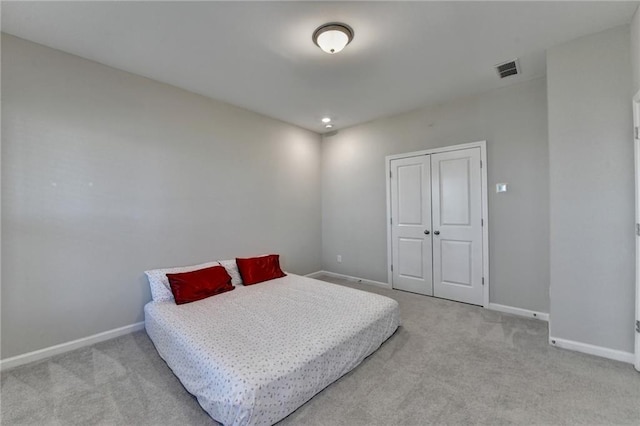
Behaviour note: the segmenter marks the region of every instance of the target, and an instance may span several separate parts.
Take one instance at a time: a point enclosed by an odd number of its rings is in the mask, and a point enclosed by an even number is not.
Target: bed
[[[390,298],[292,274],[251,286],[237,286],[234,290],[192,303],[177,305],[173,302],[150,302],[145,307],[145,322],[146,330],[161,356],[187,389],[213,419],[225,425],[270,425],[286,417],[324,388],[357,366],[395,332],[400,322],[398,303]]]

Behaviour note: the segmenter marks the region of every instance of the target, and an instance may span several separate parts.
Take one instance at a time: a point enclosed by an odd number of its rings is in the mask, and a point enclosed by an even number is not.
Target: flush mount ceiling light
[[[326,124],[325,127],[326,128],[328,129],[333,128],[333,125],[331,124]]]
[[[348,25],[341,23],[328,23],[317,28],[313,34],[313,42],[324,51],[330,54],[334,54],[339,52],[352,41],[354,34],[352,29]]]
[[[327,117],[325,117],[320,120],[324,123],[328,123],[331,122],[331,118]]]

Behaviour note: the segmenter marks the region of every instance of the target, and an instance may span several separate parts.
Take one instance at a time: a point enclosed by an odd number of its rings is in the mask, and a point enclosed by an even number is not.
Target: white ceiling
[[[326,115],[333,117],[338,129],[434,103],[539,77],[545,74],[545,49],[580,36],[630,22],[639,2],[247,2],[2,2],[2,28],[4,32],[230,103],[318,132],[325,131],[320,119]],[[318,26],[331,21],[345,22],[355,30],[354,41],[339,54],[329,56],[313,44],[310,36]],[[522,75],[499,80],[493,65],[520,57]]]

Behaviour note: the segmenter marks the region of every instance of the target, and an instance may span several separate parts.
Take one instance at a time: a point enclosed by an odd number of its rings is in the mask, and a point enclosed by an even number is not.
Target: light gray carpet
[[[640,424],[640,375],[630,365],[549,347],[546,322],[520,318],[449,301],[365,286],[324,277],[326,280],[387,295],[399,301],[404,324],[382,347],[353,371],[327,388],[283,421],[281,425],[412,425],[437,424]],[[216,424],[184,389],[158,354],[143,331],[2,373],[1,404],[1,424],[39,424],[74,425],[107,424],[134,425],[209,425]]]

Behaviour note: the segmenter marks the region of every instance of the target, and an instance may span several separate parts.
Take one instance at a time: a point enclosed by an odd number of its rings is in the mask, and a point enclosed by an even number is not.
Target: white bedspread
[[[268,425],[281,420],[316,394],[360,363],[394,333],[400,322],[398,303],[389,298],[300,276],[290,274],[285,277],[251,286],[243,287],[193,303],[178,305],[171,302],[151,302],[145,306],[146,329],[159,353],[190,393],[196,396],[201,406],[216,420],[226,425]]]

